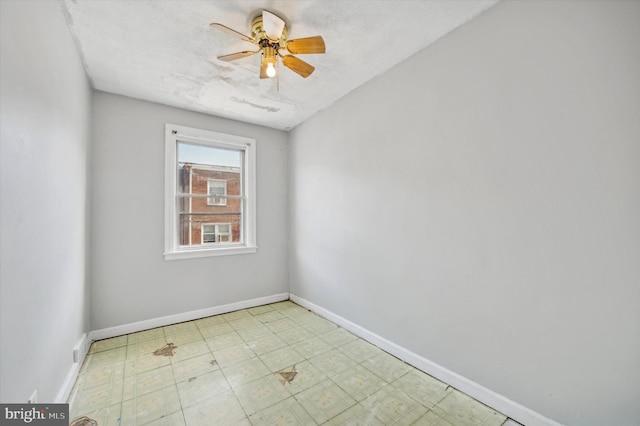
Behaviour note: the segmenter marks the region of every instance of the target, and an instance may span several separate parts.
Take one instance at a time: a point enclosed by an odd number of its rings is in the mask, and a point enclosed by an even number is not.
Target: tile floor
[[[507,420],[505,416],[392,356],[336,325],[291,302],[286,301],[145,331],[95,342],[91,346],[69,400],[73,425],[103,425],[135,426],[140,425],[353,425],[501,425]]]

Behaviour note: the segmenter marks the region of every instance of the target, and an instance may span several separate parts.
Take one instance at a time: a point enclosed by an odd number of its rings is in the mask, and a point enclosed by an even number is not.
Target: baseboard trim
[[[407,363],[444,382],[502,413],[521,424],[529,426],[561,426],[561,424],[554,421],[475,382],[425,358],[354,323],[332,312],[294,294],[290,294],[290,300],[337,324]]]
[[[72,364],[55,398],[55,403],[66,403],[71,392],[87,353],[89,349],[90,343],[87,333],[84,333],[73,349],[74,351],[78,350],[78,357]]]
[[[127,324],[106,328],[91,331],[89,335],[90,342],[146,330],[154,328],[198,319],[214,315],[222,314],[234,311],[282,301],[289,299],[289,293],[282,293],[273,295],[207,308],[145,320]]]

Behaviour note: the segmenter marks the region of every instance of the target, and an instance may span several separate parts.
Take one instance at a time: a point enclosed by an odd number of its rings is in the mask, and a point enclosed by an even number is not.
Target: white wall
[[[292,212],[290,260],[291,292],[554,420],[579,425],[636,425],[640,414],[640,112],[640,2],[548,2],[504,1],[403,63],[360,88],[294,130],[291,135],[290,201]]]
[[[0,1],[0,103],[1,148],[0,161],[0,377],[0,402],[25,402],[36,389],[42,402],[53,402],[68,373],[73,369],[72,348],[89,329],[89,288],[86,251],[88,246],[88,163],[90,132],[91,92],[83,67],[58,3],[50,1]]]
[[[94,95],[93,115],[92,232],[92,329],[98,329],[288,292],[287,208],[288,156],[287,133],[279,131],[96,91]],[[164,256],[164,136],[165,122],[219,132],[255,138],[257,148],[257,253],[240,255],[165,261]]]

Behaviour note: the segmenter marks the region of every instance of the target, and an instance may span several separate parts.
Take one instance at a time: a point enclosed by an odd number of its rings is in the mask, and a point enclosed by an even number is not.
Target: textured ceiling
[[[285,130],[291,129],[359,86],[420,50],[497,2],[493,0],[453,1],[386,0],[381,1],[343,0],[185,1],[61,0],[62,8],[83,59],[91,83],[95,89]],[[213,22],[219,22],[249,36],[251,20],[265,9],[285,18],[290,39],[322,35],[327,47],[326,54],[297,55],[317,69],[307,80],[279,65],[278,79],[259,80],[260,54],[230,62],[216,60],[216,56],[253,49],[253,45],[209,26]]]

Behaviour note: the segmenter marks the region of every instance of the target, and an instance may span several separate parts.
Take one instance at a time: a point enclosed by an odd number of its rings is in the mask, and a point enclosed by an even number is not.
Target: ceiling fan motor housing
[[[258,15],[252,22],[251,29],[251,35],[260,45],[267,44],[267,43],[272,46],[275,44],[280,47],[285,47],[287,39],[287,29],[285,25],[283,29],[279,40],[271,40],[267,35],[264,29],[263,24],[263,19],[262,15]]]

